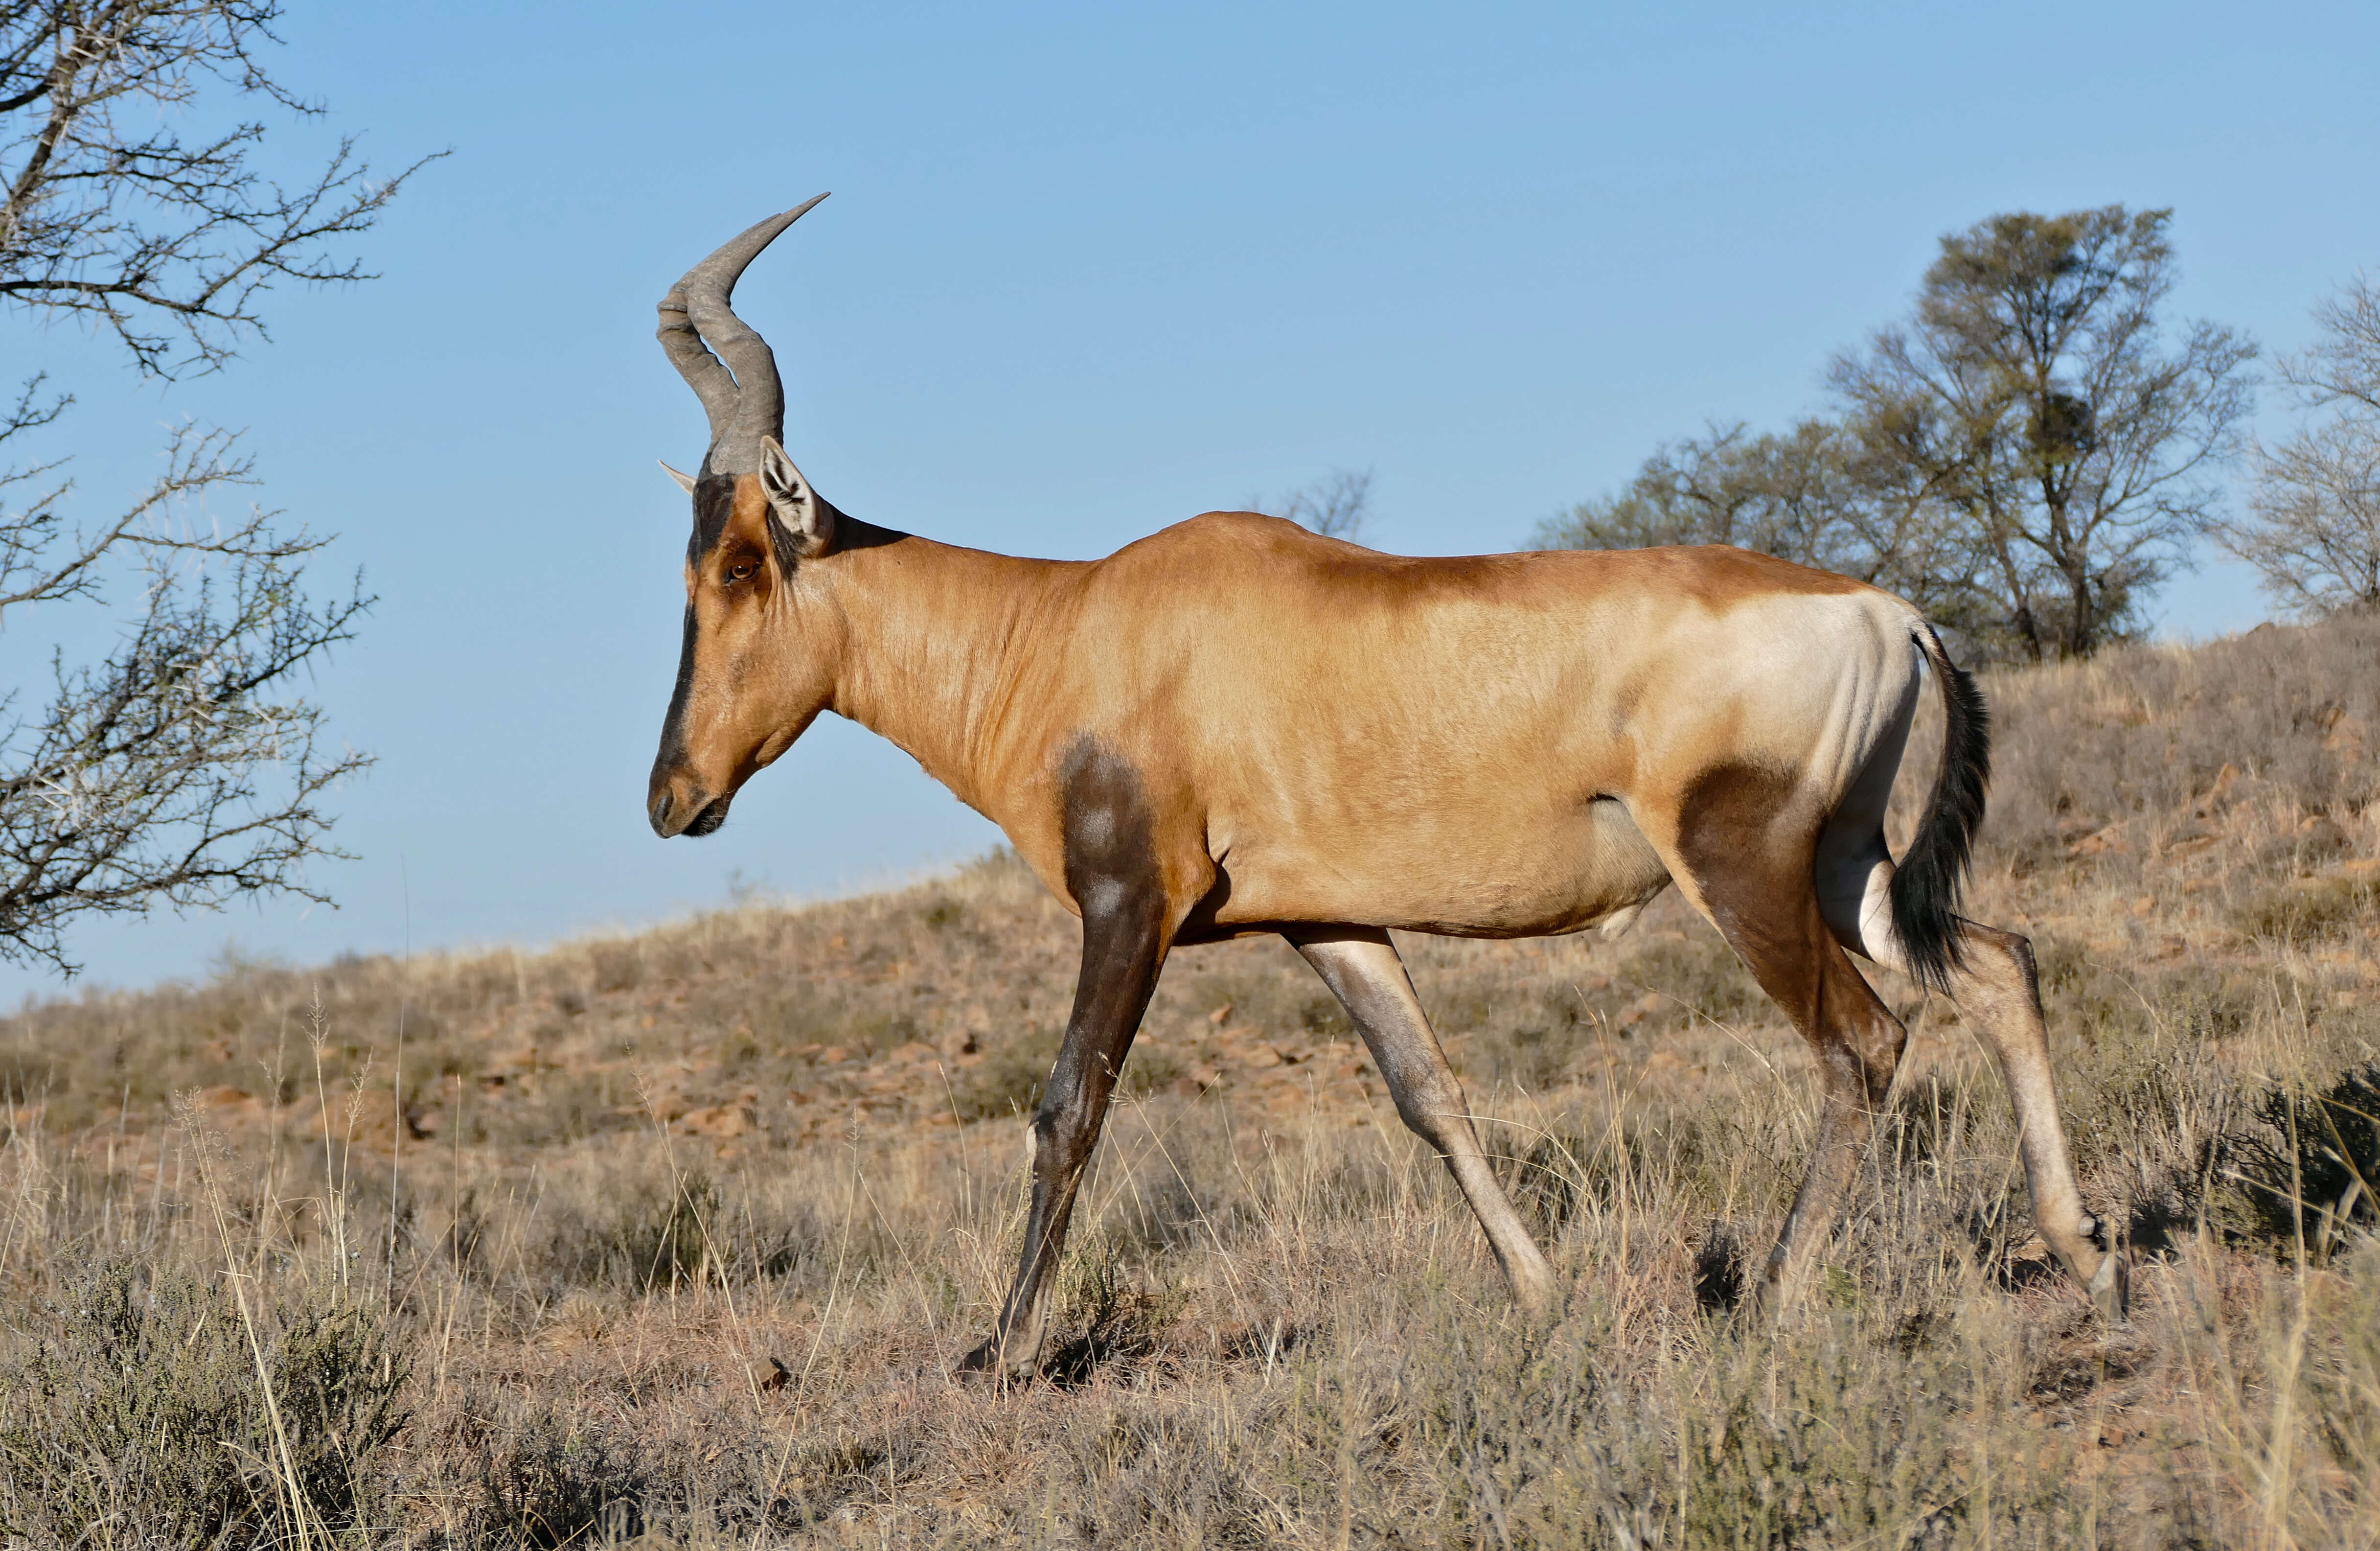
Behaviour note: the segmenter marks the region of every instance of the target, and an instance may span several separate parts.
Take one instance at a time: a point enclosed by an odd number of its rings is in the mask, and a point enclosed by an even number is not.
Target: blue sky
[[[273,302],[273,336],[218,377],[146,388],[76,330],[0,314],[0,350],[73,388],[82,509],[94,518],[153,473],[164,422],[185,416],[248,429],[271,507],[341,536],[325,568],[362,566],[381,605],[315,685],[341,737],[380,759],[340,800],[348,861],[315,869],[340,910],[279,904],[85,929],[75,945],[99,983],[201,973],[226,947],[307,963],[346,951],[546,940],[719,903],[737,882],[798,896],[843,893],[972,855],[997,837],[888,745],[829,720],[748,790],[720,837],[661,843],[641,822],[643,781],[674,666],[685,501],[652,465],[701,457],[700,410],[651,343],[652,301],[724,236],[824,188],[835,195],[756,265],[737,297],[786,370],[789,447],[835,503],[873,521],[1008,552],[1090,557],[1177,519],[1354,467],[1375,470],[1373,543],[1418,554],[1514,548],[1548,512],[1621,482],[1655,444],[1719,417],[1771,425],[1815,403],[1826,358],[1900,312],[1940,234],[2007,208],[2171,205],[2184,276],[2175,307],[2295,348],[2313,301],[2380,253],[2380,118],[2371,89],[2380,10],[2346,6],[292,6],[281,73],[334,114],[284,138],[292,158],[346,128],[384,165],[444,148],[363,249],[380,281]],[[2168,590],[2166,629],[2202,635],[2252,624],[2263,608],[2235,568],[2215,565]],[[42,975],[0,969],[0,995],[47,989]],[[11,620],[12,673],[43,636]]]

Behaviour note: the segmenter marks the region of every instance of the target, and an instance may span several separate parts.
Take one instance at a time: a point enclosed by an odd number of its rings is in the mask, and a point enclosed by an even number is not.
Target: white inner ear
[[[813,490],[774,437],[764,437],[759,474],[763,491],[777,519],[797,539],[806,553],[817,553],[831,540],[828,529],[831,519],[815,498]]]
[[[666,461],[657,459],[662,469],[678,485],[685,493],[691,494],[695,491],[697,482],[694,478],[667,464]]]
[[[810,506],[810,492],[806,481],[780,445],[770,437],[764,440],[760,473],[764,493],[784,519],[798,526],[803,525],[805,509]]]

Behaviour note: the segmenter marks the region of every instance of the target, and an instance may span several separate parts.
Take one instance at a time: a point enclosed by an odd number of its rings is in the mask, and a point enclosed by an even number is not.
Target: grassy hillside
[[[1,1020],[0,1540],[14,1544],[583,1545],[643,1536],[668,1543],[1815,1545],[2380,1545],[2380,1214],[2357,1181],[2380,1166],[2380,622],[2350,622],[1994,678],[2000,756],[1973,913],[2034,934],[2086,1197],[2125,1225],[2142,1260],[2130,1324],[2103,1327],[2031,1235],[2000,1083],[1947,1004],[1884,984],[1914,1034],[1895,1111],[1812,1304],[1776,1332],[1743,1330],[1726,1313],[1799,1180],[1814,1098],[1809,1059],[1715,935],[1667,898],[1628,935],[1504,945],[1404,938],[1415,972],[1518,1194],[1575,1290],[1557,1328],[1519,1327],[1468,1212],[1402,1130],[1335,1004],[1277,941],[1184,950],[1168,968],[1080,1213],[1048,1382],[1014,1394],[954,1385],[947,1366],[990,1326],[1022,1225],[1022,1131],[1073,988],[1075,923],[1002,858],[903,892],[804,909],[756,904],[560,949],[236,969],[205,984],[57,1000]]]

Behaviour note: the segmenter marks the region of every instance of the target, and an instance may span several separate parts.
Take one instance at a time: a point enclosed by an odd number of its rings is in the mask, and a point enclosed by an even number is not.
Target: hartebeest
[[[1855,953],[1949,995],[1989,1039],[2010,1089],[2038,1231],[2104,1309],[2121,1306],[2120,1267],[2077,1194],[2054,1092],[2033,959],[2026,939],[1954,915],[1985,793],[1988,731],[1981,696],[1910,604],[1851,580],[1729,547],[1432,558],[1392,557],[1248,512],[1208,512],[1088,563],[1009,558],[863,523],[820,497],[781,446],[783,396],[771,349],[730,308],[740,273],[815,201],[749,228],[689,272],[660,304],[659,339],[707,409],[712,440],[697,476],[672,473],[693,496],[682,660],[649,787],[649,820],[662,837],[716,832],[735,792],[828,709],[887,737],[1009,837],[1021,857],[1084,925],[1078,985],[1062,1048],[1032,1123],[1032,1196],[1020,1268],[995,1330],[965,1366],[1015,1374],[1038,1361],[1050,1275],[1119,1071],[1172,947],[1277,932],[1312,964],[1359,1029],[1405,1123],[1446,1160],[1525,1310],[1557,1304],[1555,1276],[1498,1184],[1390,931],[1513,938],[1628,922],[1671,882],[1724,936],[1816,1052],[1824,1091],[1813,1159],[1765,1269],[1767,1294],[1791,1281],[1831,1222],[1906,1038],[1848,955]],[[1909,851],[1896,865],[1883,833],[1886,803],[1929,667],[1947,715],[1942,772]]]

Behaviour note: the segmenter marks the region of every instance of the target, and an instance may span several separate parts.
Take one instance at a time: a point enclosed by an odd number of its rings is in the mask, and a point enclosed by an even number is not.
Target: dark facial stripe
[[[693,529],[687,554],[688,563],[697,565],[717,546],[733,514],[737,479],[734,475],[713,474],[698,478],[693,495]]]
[[[683,725],[694,672],[698,634],[695,610],[689,604],[684,612],[681,656],[672,697],[665,716],[651,778],[657,784],[684,763],[687,755]]]
[[[688,758],[683,725],[695,669],[698,628],[695,608],[689,604],[685,611],[680,661],[672,697],[664,719],[651,779],[657,785]],[[710,474],[698,479],[692,497],[693,525],[686,562],[698,569],[704,557],[718,544],[733,514],[736,481],[734,475]]]

